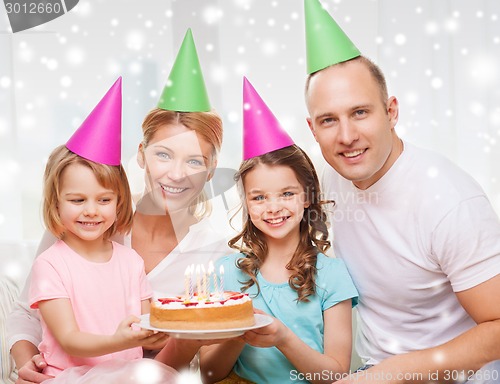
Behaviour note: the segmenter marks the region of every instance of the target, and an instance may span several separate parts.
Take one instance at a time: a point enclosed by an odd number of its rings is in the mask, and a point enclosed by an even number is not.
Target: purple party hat
[[[97,163],[115,166],[120,165],[121,161],[122,91],[122,79],[120,76],[77,130],[71,137],[65,145],[69,150],[86,159]]]
[[[243,160],[247,160],[294,144],[294,142],[282,127],[276,118],[256,91],[246,77],[244,77],[243,92],[243,144]]]

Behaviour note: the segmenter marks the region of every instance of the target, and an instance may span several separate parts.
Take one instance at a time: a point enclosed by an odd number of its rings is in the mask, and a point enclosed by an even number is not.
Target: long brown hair
[[[317,253],[326,251],[330,246],[328,239],[327,218],[322,205],[331,201],[322,201],[319,182],[313,163],[304,151],[295,144],[242,162],[238,171],[235,176],[235,180],[238,184],[244,202],[244,194],[243,185],[246,175],[258,165],[263,164],[270,166],[286,166],[292,169],[306,194],[305,200],[311,204],[304,210],[304,216],[300,224],[300,236],[299,243],[291,259],[286,268],[292,272],[288,282],[291,288],[298,292],[298,301],[308,301],[308,296],[315,294],[315,285]],[[229,246],[243,253],[245,257],[238,260],[237,265],[250,278],[243,284],[243,291],[255,284],[260,292],[256,276],[258,271],[268,254],[268,247],[263,238],[262,233],[251,221],[245,204],[242,202],[243,220],[243,228],[240,233],[229,241]]]

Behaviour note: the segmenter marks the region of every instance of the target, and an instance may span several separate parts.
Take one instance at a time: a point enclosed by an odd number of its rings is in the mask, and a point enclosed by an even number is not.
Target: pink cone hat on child
[[[77,130],[67,142],[66,147],[74,153],[86,159],[97,163],[115,166],[120,165],[121,161],[122,90],[122,79],[120,76]]]
[[[294,142],[282,127],[276,118],[248,80],[244,76],[243,93],[243,160],[247,160],[288,146],[294,145]]]

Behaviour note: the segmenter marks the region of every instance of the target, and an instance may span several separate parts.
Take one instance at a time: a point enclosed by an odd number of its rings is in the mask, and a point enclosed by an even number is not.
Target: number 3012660
[[[17,14],[47,14],[56,13],[54,14],[64,13],[64,10],[59,2],[49,3],[25,3],[9,2],[4,4],[8,14],[12,13]]]

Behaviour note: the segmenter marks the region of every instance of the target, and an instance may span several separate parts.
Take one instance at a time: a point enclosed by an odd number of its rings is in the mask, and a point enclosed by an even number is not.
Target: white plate
[[[263,327],[272,324],[273,318],[267,315],[258,314],[254,314],[256,325],[246,327],[221,330],[182,330],[157,328],[150,325],[149,318],[149,314],[145,314],[140,317],[141,320],[139,324],[141,328],[167,333],[172,337],[183,339],[211,340],[220,339],[231,338],[243,335],[246,331]]]

